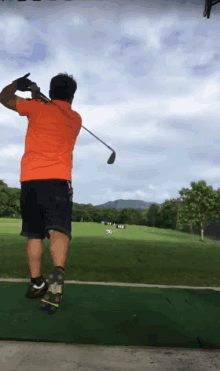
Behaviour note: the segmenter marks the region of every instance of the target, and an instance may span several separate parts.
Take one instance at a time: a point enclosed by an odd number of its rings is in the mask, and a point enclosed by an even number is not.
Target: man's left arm
[[[13,110],[17,112],[16,107],[16,102],[19,101],[26,101],[26,99],[15,95],[16,90],[17,92],[16,86],[16,82],[12,82],[11,84],[7,86],[1,91],[0,96],[0,103],[4,105],[7,108]]]

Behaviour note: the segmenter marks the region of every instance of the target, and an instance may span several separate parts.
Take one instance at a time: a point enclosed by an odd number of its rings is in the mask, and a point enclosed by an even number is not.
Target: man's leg
[[[63,233],[55,230],[49,230],[50,237],[49,240],[49,250],[54,267],[59,266],[63,268],[64,269],[65,267],[68,249],[69,241],[69,237]]]
[[[44,247],[43,240],[41,239],[34,239],[28,238],[27,244],[26,247],[26,251],[27,261],[29,268],[31,278],[35,278],[41,276],[41,262],[42,256],[44,252]]]

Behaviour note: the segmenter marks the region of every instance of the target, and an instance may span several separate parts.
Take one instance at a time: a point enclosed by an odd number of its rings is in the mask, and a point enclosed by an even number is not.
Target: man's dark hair
[[[51,79],[50,86],[49,97],[53,100],[71,101],[73,99],[75,92],[77,89],[77,84],[72,75],[69,76],[67,73],[63,74],[60,73]]]

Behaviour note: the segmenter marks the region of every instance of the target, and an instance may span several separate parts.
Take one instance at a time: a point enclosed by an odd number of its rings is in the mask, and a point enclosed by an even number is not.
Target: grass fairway
[[[149,284],[215,287],[220,287],[220,242],[215,242],[205,236],[204,243],[199,240],[199,236],[169,230],[159,229],[151,227],[133,226],[126,225],[126,230],[118,229],[114,226],[106,226],[94,223],[72,223],[72,232],[73,238],[70,243],[65,272],[65,280],[105,282],[142,283]],[[29,271],[26,258],[26,237],[20,236],[22,221],[17,219],[0,219],[0,257],[1,261],[0,268],[0,278],[29,278]],[[46,238],[44,242],[45,250],[42,262],[42,274],[49,274],[52,268],[52,264],[49,252],[49,242]],[[104,234],[107,227],[113,231],[112,235]]]

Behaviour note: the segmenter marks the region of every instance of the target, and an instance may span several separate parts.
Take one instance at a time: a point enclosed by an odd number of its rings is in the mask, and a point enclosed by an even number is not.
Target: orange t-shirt
[[[77,137],[81,129],[82,123],[82,118],[77,112],[72,110],[70,103],[59,100],[54,100],[54,103],[60,107],[73,118],[69,119],[52,103],[46,103],[40,100],[31,99],[27,99],[23,102],[19,100],[16,104],[16,109],[20,116],[27,116],[28,120],[28,126],[25,141],[25,151],[21,161],[20,176],[20,182],[35,180],[58,179],[71,181],[72,177],[73,159],[73,151]]]

